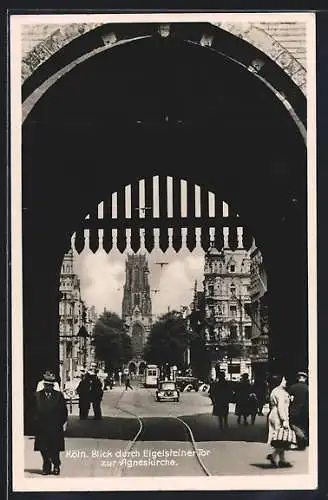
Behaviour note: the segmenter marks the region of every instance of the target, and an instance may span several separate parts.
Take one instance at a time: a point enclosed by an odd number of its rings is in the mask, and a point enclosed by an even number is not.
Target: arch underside
[[[298,85],[304,85],[306,76],[304,68],[274,40],[262,30],[250,25],[247,30],[242,24],[238,24],[230,26],[223,23],[223,29],[214,24],[208,23],[170,23],[166,24],[151,23],[105,24],[99,26],[77,25],[71,26],[81,34],[87,30],[91,30],[65,44],[65,36],[61,41],[62,36],[61,31],[55,32],[23,59],[23,80],[22,95],[24,100],[52,74],[59,71],[65,66],[103,48],[125,43],[135,39],[151,37],[156,39],[160,36],[181,40],[217,51],[247,68],[269,84],[272,88],[286,98],[304,124],[306,117],[306,101],[302,92]],[[266,37],[265,46],[269,53],[261,51],[257,41]],[[26,78],[26,71],[31,75]],[[250,42],[246,41],[250,35]]]
[[[260,79],[240,65],[212,50],[173,38],[166,39],[151,37],[105,50],[78,65],[54,84],[37,102],[25,120],[22,131],[23,222],[24,338],[26,392],[31,391],[45,364],[55,368],[58,358],[58,280],[64,254],[71,245],[71,234],[84,228],[85,216],[94,214],[98,203],[105,200],[109,193],[120,192],[125,186],[156,175],[184,179],[214,193],[217,199],[224,200],[240,217],[241,224],[254,236],[263,256],[270,279],[269,303],[272,337],[270,357],[289,369],[304,369],[307,361],[307,153],[303,137],[286,107]],[[159,223],[166,233],[167,221],[160,216]]]
[[[306,150],[302,138],[286,108],[259,80],[239,66],[216,53],[191,44],[174,40],[143,39],[99,54],[81,64],[56,83],[40,100],[29,115],[23,128],[24,158],[29,170],[24,177],[35,175],[33,170],[42,164],[43,172],[35,172],[36,177],[46,175],[53,188],[63,195],[63,214],[58,206],[58,219],[63,217],[71,222],[71,234],[86,225],[97,227],[97,203],[108,198],[114,180],[118,190],[134,180],[164,171],[174,173],[178,167],[181,176],[202,185],[203,171],[207,172],[207,188],[213,190],[216,196],[226,200],[241,217],[245,227],[260,207],[271,205],[272,218],[281,219],[292,199],[305,198]],[[79,198],[84,201],[67,211],[65,198],[70,196],[79,184]],[[31,209],[38,199],[25,188],[23,204]],[[97,250],[97,233],[94,229],[90,235]],[[103,227],[109,231],[113,222],[107,217]],[[243,200],[245,189],[249,195],[245,204]],[[83,236],[81,231],[78,237],[82,248]],[[257,187],[260,183],[264,188],[261,193]],[[86,223],[85,218],[88,213],[91,219]],[[99,177],[109,181],[100,183]],[[89,170],[89,176],[80,174]],[[231,226],[238,222],[232,218]]]

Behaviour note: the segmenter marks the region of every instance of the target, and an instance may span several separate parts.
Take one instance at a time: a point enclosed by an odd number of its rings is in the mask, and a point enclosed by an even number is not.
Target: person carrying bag
[[[273,467],[279,467],[283,468],[288,467],[292,467],[292,464],[286,461],[285,456],[285,451],[289,449],[293,441],[296,441],[296,437],[290,427],[289,422],[289,409],[290,397],[286,389],[287,382],[285,377],[281,375],[272,376],[272,389],[269,400],[270,406],[270,412],[268,416],[268,443],[273,449],[266,457],[271,463]]]
[[[295,431],[290,428],[287,428],[281,427],[277,430],[274,430],[272,436],[271,442],[271,446],[277,449],[280,448],[286,450],[290,449],[292,445],[296,445],[297,440]]]

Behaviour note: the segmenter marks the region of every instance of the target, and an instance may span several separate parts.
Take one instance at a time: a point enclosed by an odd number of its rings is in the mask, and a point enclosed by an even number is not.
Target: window
[[[230,308],[230,312],[233,317],[237,316],[236,315],[237,309],[235,305],[231,305]]]
[[[230,268],[230,272],[235,272],[235,265],[231,265]]]
[[[230,291],[232,295],[235,295],[236,291],[236,288],[234,284],[232,284],[230,288]]]
[[[209,288],[209,295],[213,296],[214,294],[214,285],[209,285],[208,290]]]
[[[245,336],[248,340],[249,339],[252,337],[252,327],[250,326],[245,326]]]
[[[230,328],[230,335],[232,339],[236,339],[237,337],[237,326],[235,325],[231,325]]]
[[[240,364],[229,364],[228,367],[228,373],[233,374],[239,374],[240,372]]]

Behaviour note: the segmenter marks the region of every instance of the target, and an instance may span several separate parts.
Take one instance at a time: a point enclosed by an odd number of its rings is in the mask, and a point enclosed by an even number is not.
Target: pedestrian
[[[268,387],[267,382],[265,379],[261,378],[256,378],[253,385],[253,389],[256,395],[258,403],[258,414],[259,416],[263,416],[263,408],[267,400]]]
[[[255,423],[256,417],[258,413],[258,410],[259,404],[257,396],[253,387],[253,392],[249,393],[248,408],[249,414],[251,418],[251,424],[254,425]]]
[[[76,391],[79,396],[79,416],[81,420],[83,420],[87,419],[90,406],[89,393],[89,389],[88,385],[85,381],[86,374],[86,370],[84,368],[80,370],[81,374],[80,377],[81,379],[76,389]]]
[[[95,420],[102,420],[101,407],[101,402],[103,395],[103,390],[102,383],[97,374],[96,367],[96,363],[91,363],[90,367],[86,374],[82,378],[77,388],[77,390],[79,397],[80,419],[84,420],[88,418],[88,414],[90,409],[90,405],[92,404],[94,415]]]
[[[295,431],[298,449],[303,450],[308,446],[309,424],[309,396],[307,380],[307,374],[304,372],[297,372],[297,379],[296,383],[290,386],[288,391],[291,397],[291,401],[289,411],[291,428]]]
[[[228,383],[225,378],[225,372],[219,372],[217,380],[210,385],[209,396],[211,399],[213,406],[213,414],[219,418],[219,423],[220,431],[229,426],[228,425],[229,404],[231,399],[231,391]]]
[[[133,390],[133,388],[130,383],[130,378],[127,376],[125,380],[125,390],[129,389],[128,388],[132,390]]]
[[[40,451],[43,461],[42,474],[47,475],[52,473],[55,475],[60,475],[60,451],[64,451],[65,447],[64,436],[64,425],[67,421],[68,415],[66,404],[62,392],[53,389],[56,380],[54,374],[49,371],[45,371],[43,378],[43,389],[36,391],[35,398],[36,402],[35,417],[35,434],[34,451]]]
[[[281,375],[274,375],[272,378],[272,389],[269,398],[270,411],[268,417],[268,443],[273,449],[266,457],[274,467],[289,467],[293,466],[285,460],[285,447],[281,446],[272,446],[271,442],[275,432],[278,432],[281,428],[286,429],[290,429],[289,420],[289,411],[290,397],[286,389],[286,378]]]
[[[243,423],[246,427],[248,424],[248,417],[251,413],[252,407],[250,396],[254,392],[250,383],[248,373],[244,373],[242,376],[240,381],[237,387],[236,402],[236,408],[235,412],[237,416],[237,423],[241,425],[241,417],[243,417]]]

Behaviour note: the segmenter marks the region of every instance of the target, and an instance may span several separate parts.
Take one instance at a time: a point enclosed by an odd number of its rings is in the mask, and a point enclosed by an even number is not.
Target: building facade
[[[122,318],[126,326],[127,331],[131,339],[132,347],[134,355],[129,364],[129,370],[134,373],[142,373],[145,366],[143,359],[143,352],[146,341],[152,325],[152,306],[150,294],[149,277],[149,269],[146,255],[142,254],[131,254],[127,256],[126,265],[126,277],[122,305]]]
[[[250,354],[252,331],[252,321],[246,310],[251,301],[248,289],[250,282],[250,260],[247,250],[239,248],[234,251],[228,248],[219,251],[212,245],[205,255],[203,290],[203,298],[197,290],[195,294],[194,307],[199,310],[203,308],[203,314],[199,312],[206,346],[210,352],[212,376],[215,376],[215,372],[218,368],[226,373],[227,380],[239,380],[241,375],[247,372],[251,378],[251,363]]]
[[[265,378],[268,370],[268,356],[270,332],[269,322],[268,299],[268,285],[267,274],[264,266],[263,257],[260,251],[253,242],[252,248],[250,250],[250,269],[251,275],[249,291],[251,300],[250,311],[252,319],[252,365],[255,378]]]
[[[65,254],[61,269],[59,291],[60,295],[59,306],[59,313],[60,367],[61,386],[64,388],[66,383],[73,380],[79,373],[80,367],[84,367],[94,358],[93,334],[96,318],[95,308],[88,309],[81,298],[80,280],[74,272],[73,259],[73,252],[71,249]]]

